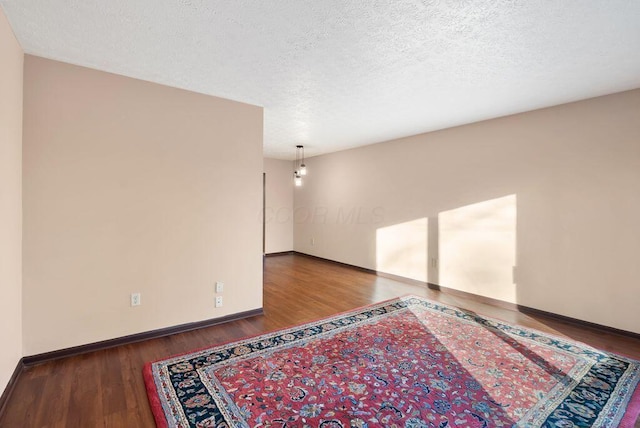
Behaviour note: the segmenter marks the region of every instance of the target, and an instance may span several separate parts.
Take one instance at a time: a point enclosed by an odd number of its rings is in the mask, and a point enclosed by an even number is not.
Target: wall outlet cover
[[[131,306],[137,306],[141,305],[141,293],[132,293],[131,296]]]

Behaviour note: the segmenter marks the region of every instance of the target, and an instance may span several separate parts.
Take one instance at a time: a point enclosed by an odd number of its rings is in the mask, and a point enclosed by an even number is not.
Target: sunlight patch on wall
[[[378,229],[376,233],[376,270],[426,282],[427,278],[428,243],[428,218],[423,218]]]
[[[439,213],[439,254],[440,260],[439,285],[505,301],[516,303],[516,290],[513,278],[513,268],[516,264],[516,220],[517,216],[516,194],[470,205]]]

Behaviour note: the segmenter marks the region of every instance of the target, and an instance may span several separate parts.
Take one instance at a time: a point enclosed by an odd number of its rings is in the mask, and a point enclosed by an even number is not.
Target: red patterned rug
[[[381,303],[315,322],[147,364],[144,373],[150,404],[159,427],[412,427],[632,427],[640,409],[640,362],[598,350],[574,341],[480,316],[465,310],[412,296]]]

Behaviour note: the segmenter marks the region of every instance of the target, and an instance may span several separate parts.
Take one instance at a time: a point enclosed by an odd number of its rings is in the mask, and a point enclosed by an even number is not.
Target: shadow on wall
[[[516,304],[515,270],[516,266],[516,241],[517,197],[513,194],[506,196],[484,201],[441,212],[435,217],[426,217],[376,229],[376,270],[447,287]]]

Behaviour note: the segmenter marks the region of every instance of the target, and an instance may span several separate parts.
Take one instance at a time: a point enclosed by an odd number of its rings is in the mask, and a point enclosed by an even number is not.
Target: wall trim
[[[293,251],[294,254],[297,255],[310,258],[327,262],[349,268],[357,270],[362,272],[369,273],[375,275],[383,276],[382,273],[375,270],[354,265],[346,263],[325,258],[317,256],[296,251]],[[403,278],[402,281],[415,281],[408,278],[400,277],[396,278]]]
[[[518,311],[524,314],[532,316],[541,316],[554,319],[559,321],[601,331],[606,333],[618,335],[634,339],[640,340],[640,333],[637,333],[617,328],[599,324],[550,312],[534,308],[521,305],[517,305]]]
[[[489,304],[522,313],[531,316],[540,316],[571,324],[589,328],[612,334],[619,335],[640,340],[640,334],[633,332],[612,327],[587,321],[522,305],[491,298],[475,294],[453,289],[435,284],[428,283],[428,288],[449,294],[472,299],[479,302]]]
[[[431,283],[427,283],[428,288],[435,291],[439,291],[448,294],[459,297],[468,298],[478,302],[495,306],[514,311],[519,311],[522,306],[517,304],[493,298],[480,295],[442,286],[438,284]]]
[[[20,377],[24,371],[25,367],[23,362],[24,358],[21,358],[18,362],[15,369],[6,386],[0,398],[0,417],[1,417],[11,396]]]
[[[295,251],[293,252],[297,255],[312,258],[370,273],[379,276],[414,285],[425,286],[432,290],[438,291],[456,296],[474,300],[474,301],[500,307],[522,313],[531,316],[542,316],[578,326],[635,339],[640,340],[640,334],[633,332],[587,321],[530,307],[458,290],[432,283],[421,281],[357,266]]]
[[[264,256],[266,257],[270,257],[287,255],[291,255],[295,254],[295,251],[291,250],[290,251],[286,251],[269,253],[265,253]]]
[[[264,314],[263,307],[251,310],[237,313],[215,318],[158,329],[111,339],[48,352],[24,357],[22,361],[24,367],[27,367],[59,359],[102,350],[114,347],[167,336],[199,329]]]

